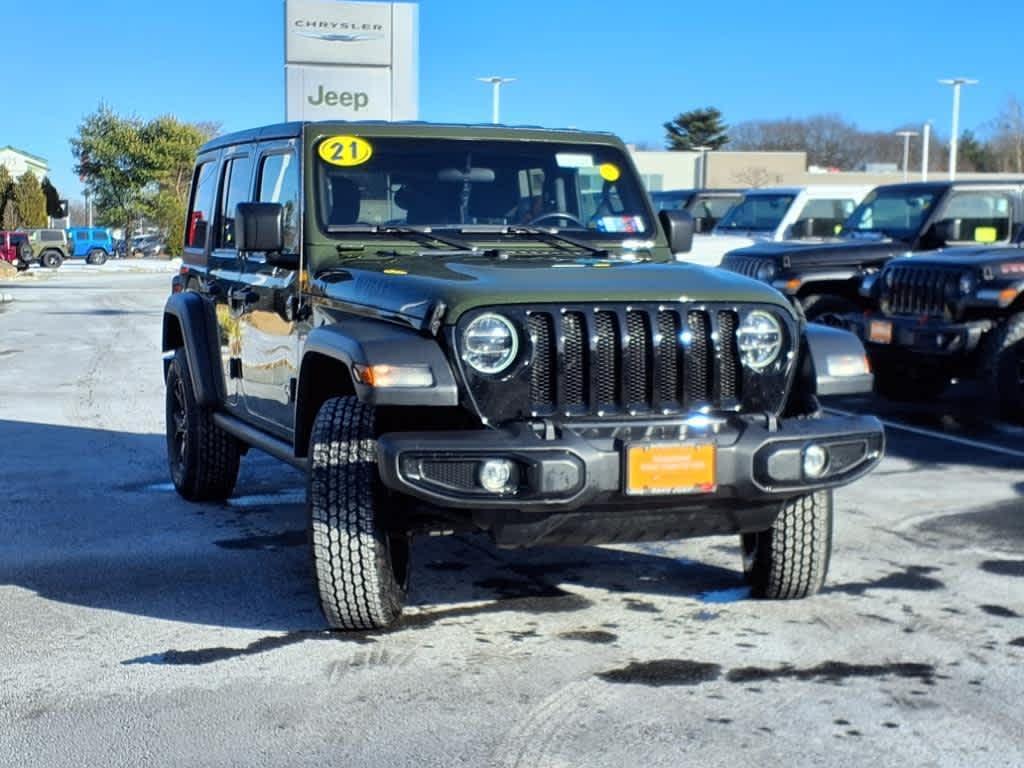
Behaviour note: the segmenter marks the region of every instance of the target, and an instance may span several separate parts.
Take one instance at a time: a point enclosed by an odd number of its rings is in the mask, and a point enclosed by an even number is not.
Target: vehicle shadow
[[[966,382],[953,385],[940,398],[920,403],[896,403],[877,396],[830,398],[823,399],[823,407],[874,415],[885,421],[910,428],[886,427],[887,455],[908,460],[924,466],[938,464],[952,464],[1000,469],[1020,469],[1024,464],[1024,457],[987,449],[983,445],[1024,454],[1024,427],[998,421],[991,406],[978,386]],[[936,439],[936,434],[950,439]]]
[[[315,600],[308,559],[303,475],[255,451],[246,456],[235,496],[226,503],[190,504],[179,498],[168,481],[163,436],[0,420],[0,444],[6,447],[0,483],[0,586],[14,586],[62,603],[186,623],[290,632],[320,631],[324,626]],[[445,618],[503,611],[542,612],[584,608],[588,602],[573,593],[573,585],[620,594],[628,609],[657,612],[643,597],[655,595],[694,596],[704,591],[741,588],[741,573],[732,570],[661,556],[657,552],[591,547],[541,548],[523,551],[500,551],[483,536],[462,535],[450,538],[421,538],[414,543],[411,605],[418,607],[407,626],[421,627]]]

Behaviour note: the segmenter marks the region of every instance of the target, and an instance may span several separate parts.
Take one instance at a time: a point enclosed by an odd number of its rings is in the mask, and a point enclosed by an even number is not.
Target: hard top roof
[[[528,138],[538,140],[576,142],[618,143],[618,138],[609,132],[583,131],[575,129],[550,129],[538,126],[513,126],[498,124],[462,124],[434,123],[422,121],[354,121],[333,120],[313,122],[291,122],[264,126],[223,135],[213,138],[201,147],[200,153],[239,144],[301,137],[304,127],[313,126],[327,131],[347,131],[357,135],[362,131],[393,136],[424,136],[464,139],[477,136],[481,139],[502,140],[512,140]]]
[[[666,196],[673,195],[737,195],[742,194],[747,190],[740,188],[680,188],[669,190],[656,190],[651,192],[652,195]]]
[[[909,182],[880,185],[874,189],[899,190],[905,190],[909,192],[922,191],[943,191],[952,187],[997,186],[1011,186],[1024,185],[1024,177],[1020,178],[974,180],[970,179],[960,179],[952,181],[947,180],[920,182]]]

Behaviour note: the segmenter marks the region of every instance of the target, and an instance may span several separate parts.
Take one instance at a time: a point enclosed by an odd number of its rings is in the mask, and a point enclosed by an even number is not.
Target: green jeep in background
[[[32,260],[41,266],[55,269],[60,267],[70,257],[71,249],[66,231],[62,229],[26,229],[26,233],[33,251]]]
[[[826,415],[816,396],[872,390],[861,343],[845,331],[808,324],[776,290],[739,275],[674,262],[672,254],[689,250],[694,221],[683,211],[654,212],[623,144],[609,134],[499,127],[337,122],[276,125],[215,138],[198,153],[187,218],[183,264],[165,308],[163,338],[169,468],[177,492],[189,500],[220,500],[233,493],[242,454],[254,447],[307,472],[311,554],[321,606],[332,628],[371,629],[391,625],[401,614],[409,572],[411,539],[416,535],[485,530],[502,547],[647,541],[724,534],[741,535],[745,572],[756,596],[800,599],[823,584],[830,558],[833,516],[832,490],[867,474],[883,456],[884,434],[876,418]]]

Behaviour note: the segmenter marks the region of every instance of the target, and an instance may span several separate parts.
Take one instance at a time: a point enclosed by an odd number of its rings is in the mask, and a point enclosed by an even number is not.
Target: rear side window
[[[251,160],[247,157],[237,157],[230,160],[225,164],[221,186],[221,200],[218,219],[218,232],[214,248],[223,249],[235,249],[235,229],[234,225],[235,209],[239,203],[251,200],[250,188]]]
[[[1007,193],[999,191],[965,191],[956,193],[951,197],[941,215],[941,219],[951,223],[950,242],[977,243],[994,243],[1008,240],[1011,233],[1012,199]]]
[[[76,233],[76,240],[81,241],[89,241],[89,236],[88,232],[84,231],[80,231]]]
[[[294,154],[290,152],[265,156],[260,163],[258,202],[280,203],[284,210],[284,247],[286,252],[295,253],[298,248],[298,194],[299,190],[297,165]]]
[[[48,242],[62,242],[64,238],[63,237],[61,232],[51,231],[43,231],[41,233],[40,240]]]
[[[817,199],[808,201],[798,219],[827,219],[842,223],[853,211],[856,206],[852,199]]]
[[[193,179],[192,195],[186,224],[185,243],[186,247],[205,249],[212,216],[216,183],[216,162],[210,161],[201,164],[196,168]]]

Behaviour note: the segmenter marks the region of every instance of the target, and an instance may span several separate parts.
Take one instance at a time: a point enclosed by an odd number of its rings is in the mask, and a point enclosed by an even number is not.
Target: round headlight
[[[516,358],[519,346],[518,333],[510,321],[501,315],[489,313],[476,318],[466,327],[462,340],[462,359],[475,370],[484,374],[497,374],[508,368]]]
[[[972,294],[977,286],[977,282],[974,276],[970,273],[965,273],[960,277],[959,284],[959,291],[962,296],[968,296]]]
[[[756,279],[763,282],[769,282],[773,280],[777,273],[776,265],[770,262],[766,262],[758,267],[756,274]]]
[[[737,344],[743,364],[756,371],[765,368],[777,359],[781,351],[783,343],[783,332],[781,324],[771,313],[760,310],[753,310],[745,315],[736,332]]]

